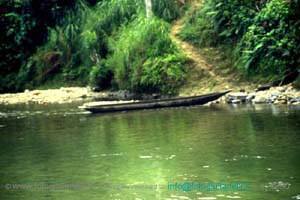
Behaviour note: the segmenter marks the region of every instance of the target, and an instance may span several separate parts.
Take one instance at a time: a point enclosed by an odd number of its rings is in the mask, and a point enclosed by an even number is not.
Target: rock
[[[256,92],[261,91],[269,90],[271,87],[271,85],[262,85],[264,86],[260,86],[255,90]]]
[[[247,99],[246,100],[250,102],[251,101],[256,97],[254,96],[247,96]]]
[[[296,98],[293,98],[288,101],[293,104],[293,103],[300,102],[300,97]]]
[[[99,87],[95,87],[91,89],[93,93],[94,92],[101,92],[101,88]]]
[[[294,93],[289,93],[285,94],[287,98],[289,101],[293,99],[297,99],[297,98]]]
[[[286,100],[280,100],[280,103],[283,104],[287,104],[288,101]]]
[[[251,101],[252,100],[256,97],[256,93],[254,92],[250,93],[249,93],[246,99],[247,101]]]
[[[284,99],[278,99],[274,101],[274,104],[287,104],[287,101]]]
[[[234,99],[230,97],[227,97],[226,102],[229,104],[231,104]]]
[[[277,100],[282,101],[288,101],[288,97],[284,95],[280,95],[282,96],[278,96]]]
[[[153,99],[159,99],[160,97],[160,95],[156,93],[153,93],[152,96]]]
[[[232,100],[232,104],[238,104],[242,103],[242,101],[238,99],[234,99],[236,100]]]
[[[286,92],[293,92],[294,90],[292,86],[290,85],[289,85],[286,90]]]
[[[135,99],[133,98],[137,95],[134,93],[132,93],[126,90],[122,90],[124,91],[118,91],[116,94],[117,97],[119,97],[119,99],[124,100],[131,99]]]
[[[210,106],[214,104],[211,102],[209,102],[203,105],[208,106]]]
[[[290,104],[292,105],[300,105],[300,102],[294,102],[292,103]]]
[[[256,96],[253,100],[254,103],[259,104],[264,103],[268,103],[268,98],[264,96],[260,95],[262,96]]]
[[[36,95],[36,96],[41,94],[41,92],[39,91],[36,91],[32,92],[32,95]]]
[[[64,91],[68,93],[70,93],[75,92],[73,90],[69,89],[65,89]]]
[[[243,92],[238,92],[236,93],[229,93],[228,97],[234,99],[232,100],[237,100],[246,101],[248,94]]]
[[[220,102],[226,103],[226,96],[221,97],[220,100],[219,98]]]
[[[271,98],[269,98],[269,102],[272,103],[274,103],[277,99],[279,97],[275,96],[271,96]]]
[[[278,87],[278,90],[283,93],[286,91],[286,87]]]
[[[279,104],[281,103],[277,100],[276,100],[272,103],[276,105]]]
[[[271,93],[271,96],[277,97],[281,95],[281,93],[277,91],[275,91]]]

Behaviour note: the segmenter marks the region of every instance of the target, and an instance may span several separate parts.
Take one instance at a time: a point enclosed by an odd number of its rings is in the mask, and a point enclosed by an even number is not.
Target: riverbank
[[[27,90],[23,91],[25,92],[20,93],[4,94],[0,94],[0,104],[20,104],[24,103],[27,104],[31,103],[40,104],[45,104],[56,103],[61,104],[66,103],[70,103],[82,101],[90,101],[96,98],[100,98],[108,96],[107,95],[107,93],[103,92],[94,92],[90,89],[92,88],[84,87],[71,87],[65,88],[63,87],[59,89],[36,90],[31,91]]]
[[[105,101],[117,101],[140,100],[150,100],[164,98],[168,98],[171,96],[166,96],[154,93],[152,94],[140,94],[132,93],[128,91],[124,90],[117,91],[111,92],[113,91],[105,91],[99,92],[93,91],[93,89],[89,87],[62,87],[58,89],[35,90],[29,91],[31,90],[26,90],[20,93],[14,93],[0,94],[0,104],[8,105],[19,104],[63,104],[79,102]]]
[[[232,92],[223,97],[219,100],[213,103],[218,103],[223,102],[221,103],[236,104],[246,103],[259,104],[279,104],[296,105],[300,105],[300,91],[296,89],[290,84],[290,85],[275,87],[264,86],[260,87],[255,91],[251,91],[247,92],[247,91],[236,92]]]
[[[111,92],[94,92],[91,88],[87,87],[71,87],[65,88],[63,87],[59,89],[35,90],[31,90],[33,91],[26,90],[22,93],[8,94],[0,94],[0,104],[8,105],[11,104],[59,104],[79,102],[104,101],[122,100],[143,99],[145,100],[163,98],[168,98],[165,96],[161,96],[157,94],[136,96],[136,95],[125,91]],[[243,89],[238,90],[236,89],[226,95],[218,100],[210,103],[235,104],[249,103],[256,104],[285,104],[300,105],[300,91],[292,87],[292,85],[285,85],[287,86],[273,87],[260,87],[257,91],[251,90],[246,91]],[[197,93],[199,94],[194,95],[201,95],[201,93]]]

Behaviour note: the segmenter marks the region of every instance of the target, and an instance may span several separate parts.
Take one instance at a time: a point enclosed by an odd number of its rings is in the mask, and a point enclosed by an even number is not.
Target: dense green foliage
[[[1,45],[1,54],[7,57],[0,62],[1,74],[0,92],[7,91],[22,90],[26,88],[33,88],[51,81],[58,82],[58,84],[92,85],[103,89],[109,87],[128,89],[140,92],[174,92],[183,79],[184,75],[183,67],[186,60],[172,43],[168,35],[168,26],[165,22],[170,22],[180,14],[180,8],[176,6],[176,1],[164,0],[152,0],[154,17],[150,22],[145,19],[145,9],[144,0],[106,0],[98,1],[70,0],[64,3],[57,1],[51,2],[40,0],[41,5],[47,5],[50,9],[51,17],[39,18],[44,23],[42,28],[38,25],[40,37],[29,37],[36,23],[33,17],[33,11],[30,6],[37,5],[35,1],[26,1],[30,8],[28,12],[29,20],[22,14],[26,3],[20,3],[21,9],[18,19],[14,19],[16,14],[19,1],[14,0],[11,10],[5,14],[4,22],[14,28],[6,27],[5,32],[8,38],[10,34],[14,37]],[[129,70],[120,73],[122,66],[113,64],[122,60],[126,53],[121,56],[122,47],[135,56],[129,56],[138,63],[132,65],[128,63]],[[157,66],[153,71],[146,69],[150,61]],[[144,76],[135,72],[141,69],[145,70]],[[3,7],[10,7],[8,1],[3,3]],[[131,79],[121,80],[121,77],[131,76]],[[147,48],[143,55],[140,51],[140,48]],[[16,21],[9,21],[10,17]],[[30,45],[24,41],[31,41]],[[51,23],[46,20],[53,19]],[[153,39],[148,40],[148,36]],[[155,59],[158,55],[158,60]]]
[[[0,92],[9,91],[13,91],[17,89],[16,81],[18,80],[18,74],[21,66],[27,65],[28,59],[36,50],[36,48],[46,42],[48,37],[49,29],[58,25],[64,24],[65,20],[64,16],[70,11],[75,9],[76,11],[77,4],[75,0],[60,1],[58,0],[49,1],[43,0],[28,0],[24,1],[14,0],[4,0],[0,2],[0,11],[1,19],[0,17],[1,26],[0,49]],[[93,5],[98,1],[94,0],[88,0],[89,4]]]
[[[257,15],[254,19],[253,24],[249,27],[247,32],[243,37],[238,47],[241,60],[240,60],[247,73],[254,74],[258,73],[264,76],[269,75],[284,75],[300,67],[300,15],[296,16],[292,16],[292,9],[286,1],[278,0],[273,0],[264,7]]]
[[[251,77],[258,76],[262,76],[266,78],[276,78],[281,77],[295,70],[300,68],[300,10],[299,1],[295,0],[288,1],[284,0],[257,1],[255,0],[243,1],[235,0],[206,0],[202,7],[196,10],[185,19],[185,27],[181,33],[180,37],[193,43],[200,46],[216,46],[228,49],[232,49],[230,57],[234,58],[235,67],[241,70]]]
[[[173,43],[169,37],[169,30],[167,24],[157,18],[153,18],[150,22],[143,16],[137,18],[127,26],[122,27],[119,33],[110,44],[113,51],[112,55],[108,60],[107,64],[114,71],[116,84],[121,89],[127,89],[138,92],[148,91],[151,92],[158,92],[171,93],[182,84],[185,72],[182,63],[186,62],[185,57],[179,54],[177,48]]]
[[[70,1],[51,1],[51,2],[35,0],[27,1],[13,1],[5,0],[0,2],[1,12],[1,44],[0,53],[2,57],[0,62],[1,68],[1,73],[6,73],[9,71],[14,71],[28,55],[34,51],[36,45],[40,45],[46,38],[47,34],[47,28],[52,27],[60,22],[61,16],[63,16],[66,10],[70,9],[73,5],[74,2]]]

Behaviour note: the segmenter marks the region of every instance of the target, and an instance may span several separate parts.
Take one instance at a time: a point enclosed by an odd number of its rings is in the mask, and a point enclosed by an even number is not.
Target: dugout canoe
[[[179,97],[167,99],[148,100],[144,101],[134,101],[110,102],[106,103],[100,102],[99,103],[95,102],[84,104],[85,105],[78,107],[80,108],[89,111],[93,113],[112,112],[127,111],[133,110],[152,109],[170,107],[190,106],[197,105],[202,105],[212,101],[216,100],[221,97],[230,92],[231,91],[227,91],[223,92],[220,92],[202,95],[198,96],[184,97]]]

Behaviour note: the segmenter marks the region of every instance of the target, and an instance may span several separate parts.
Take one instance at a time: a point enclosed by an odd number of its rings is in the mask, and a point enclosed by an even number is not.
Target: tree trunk
[[[145,0],[146,8],[146,15],[148,20],[150,20],[152,15],[152,5],[151,0]]]

